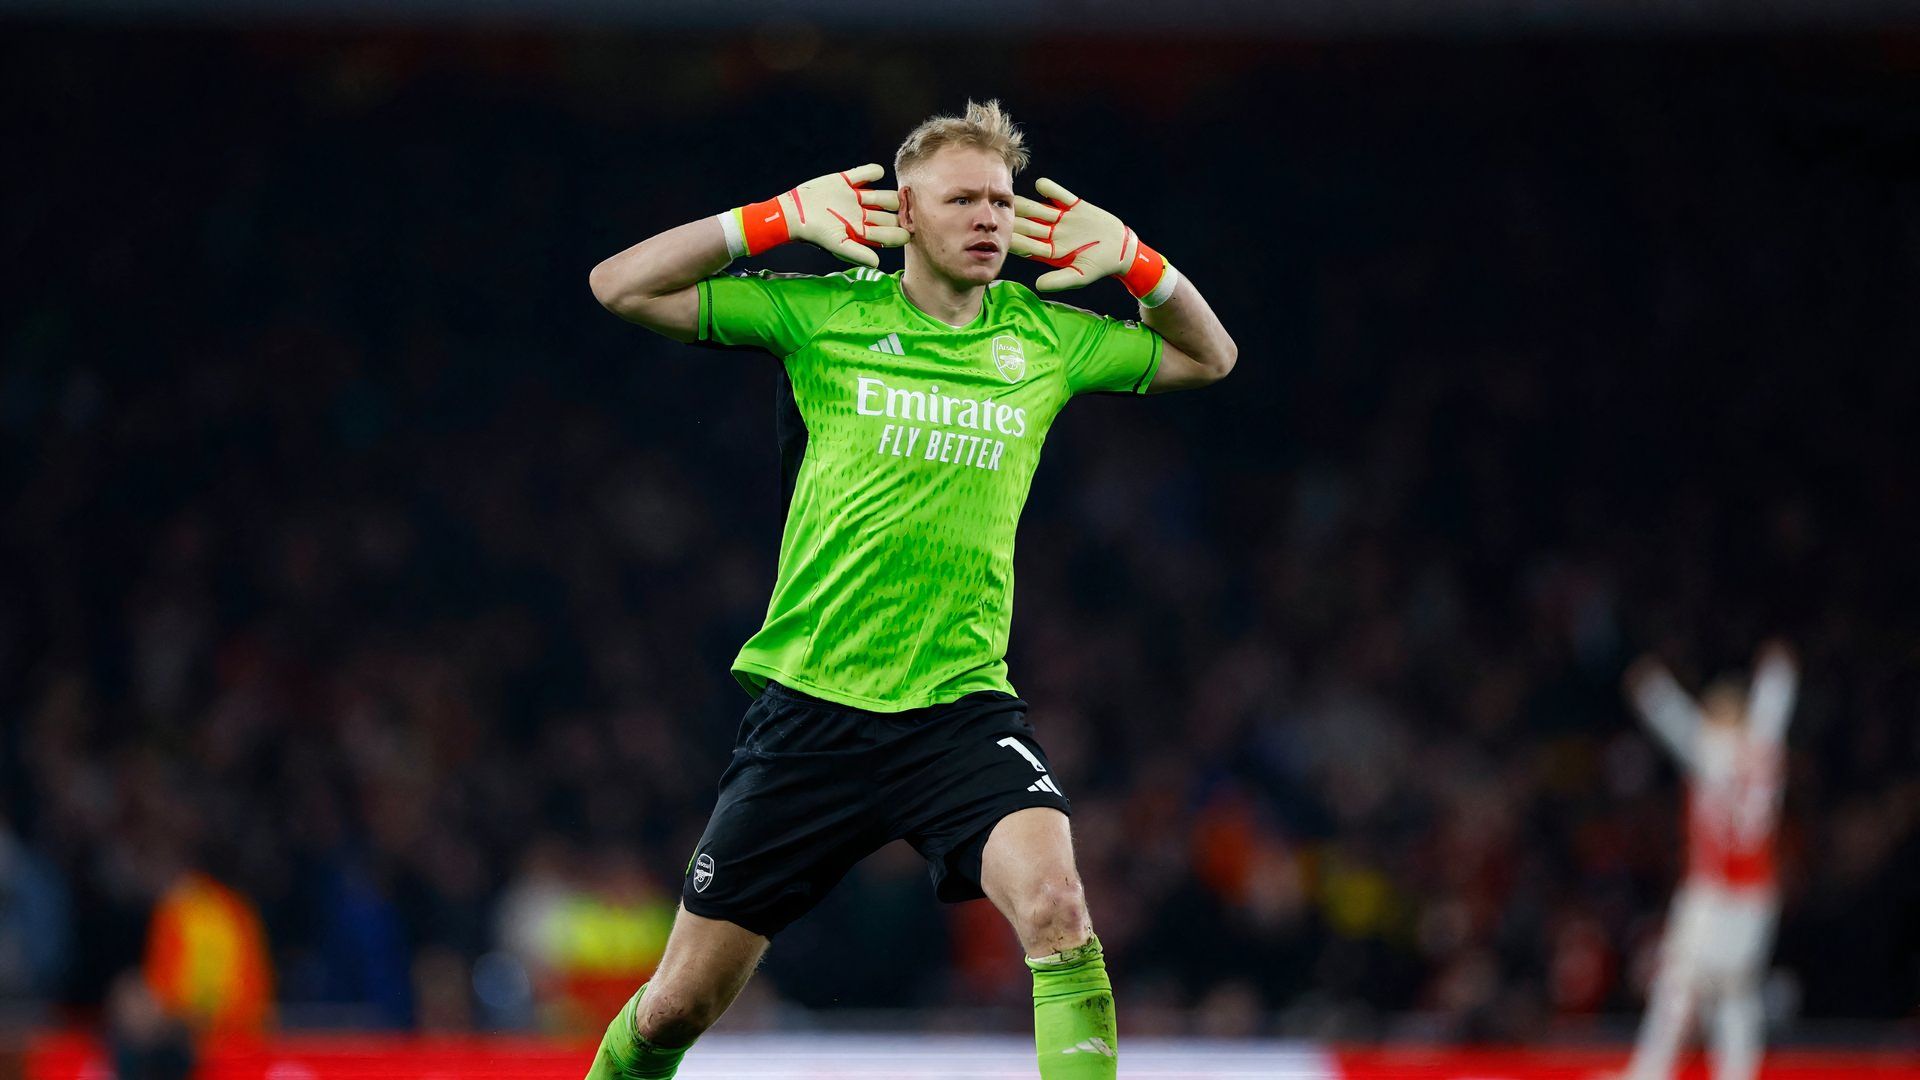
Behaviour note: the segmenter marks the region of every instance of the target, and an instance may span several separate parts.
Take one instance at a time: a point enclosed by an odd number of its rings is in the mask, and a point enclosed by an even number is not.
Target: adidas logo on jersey
[[[1063,794],[1054,783],[1049,776],[1042,776],[1039,780],[1028,786],[1027,790],[1031,792],[1046,792],[1058,795]]]
[[[898,356],[904,356],[904,352],[899,339],[897,333],[891,333],[884,338],[869,346],[869,350],[878,352],[887,353]]]

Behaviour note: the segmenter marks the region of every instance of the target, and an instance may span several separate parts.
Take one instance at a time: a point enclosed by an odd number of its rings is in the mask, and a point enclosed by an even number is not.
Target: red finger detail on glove
[[[748,255],[756,255],[787,242],[791,236],[785,213],[779,197],[760,202],[748,204],[741,208],[742,234],[746,242]]]
[[[1084,271],[1073,265],[1079,255],[1097,246],[1100,241],[1091,241],[1061,255],[1048,257],[1044,256],[1036,256],[1035,260],[1057,268],[1072,269],[1084,276]]]
[[[869,242],[861,231],[855,229],[852,223],[836,211],[829,209],[829,213],[842,223],[847,237],[863,244],[877,247],[878,245]]]

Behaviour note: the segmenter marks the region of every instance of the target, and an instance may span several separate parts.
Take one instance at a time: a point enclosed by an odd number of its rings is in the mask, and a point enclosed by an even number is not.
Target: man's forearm
[[[1685,768],[1693,769],[1697,762],[1696,747],[1703,722],[1698,707],[1666,669],[1653,663],[1636,664],[1629,676],[1629,690],[1633,704],[1648,727],[1668,748]]]
[[[1750,695],[1750,728],[1757,737],[1764,741],[1777,743],[1783,738],[1792,710],[1798,682],[1798,669],[1790,654],[1783,646],[1764,650],[1757,665]]]
[[[1142,322],[1157,332],[1169,343],[1217,376],[1223,377],[1232,369],[1237,358],[1237,346],[1207,302],[1188,277],[1182,275],[1171,298],[1156,307],[1142,307]]]
[[[756,255],[794,240],[806,241],[858,266],[878,267],[877,247],[901,247],[910,238],[893,213],[899,206],[897,192],[866,187],[885,174],[881,165],[871,164],[814,178],[771,199],[743,205],[716,217],[698,220],[657,235],[600,263],[590,274],[590,287],[601,304],[621,317],[686,343],[698,339],[699,302],[695,284],[725,268],[734,258]]]
[[[732,260],[722,228],[716,219],[709,216],[660,233],[601,262],[589,273],[592,292],[603,306],[631,321],[644,321],[637,318],[650,303],[681,291],[725,268]]]

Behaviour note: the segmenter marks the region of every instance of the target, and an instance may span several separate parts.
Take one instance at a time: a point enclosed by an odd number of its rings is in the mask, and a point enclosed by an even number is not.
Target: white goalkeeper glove
[[[1055,291],[1080,287],[1104,277],[1117,275],[1130,293],[1148,308],[1159,306],[1172,296],[1180,278],[1178,272],[1114,215],[1081,199],[1048,178],[1038,179],[1035,189],[1049,200],[1047,204],[1016,195],[1014,231],[1008,250],[1015,254],[1058,268],[1040,276],[1034,286],[1041,291]]]
[[[873,247],[903,247],[910,235],[897,223],[898,193],[892,190],[870,189],[864,186],[884,176],[885,170],[880,164],[867,164],[851,170],[817,177],[771,199],[743,206],[717,215],[733,258],[757,254],[795,239],[810,242],[849,262],[876,268],[879,261]]]

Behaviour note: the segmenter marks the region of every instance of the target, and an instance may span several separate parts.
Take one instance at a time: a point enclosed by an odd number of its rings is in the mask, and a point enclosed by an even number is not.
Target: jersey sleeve
[[[1114,319],[1063,304],[1048,302],[1047,307],[1058,335],[1059,346],[1065,357],[1069,389],[1074,395],[1091,392],[1120,392],[1143,393],[1150,383],[1161,361],[1163,342],[1158,333],[1136,321]]]
[[[760,271],[711,277],[698,283],[697,342],[715,346],[760,349],[784,358],[806,345],[839,307],[852,298],[851,283],[841,275],[815,276]]]

